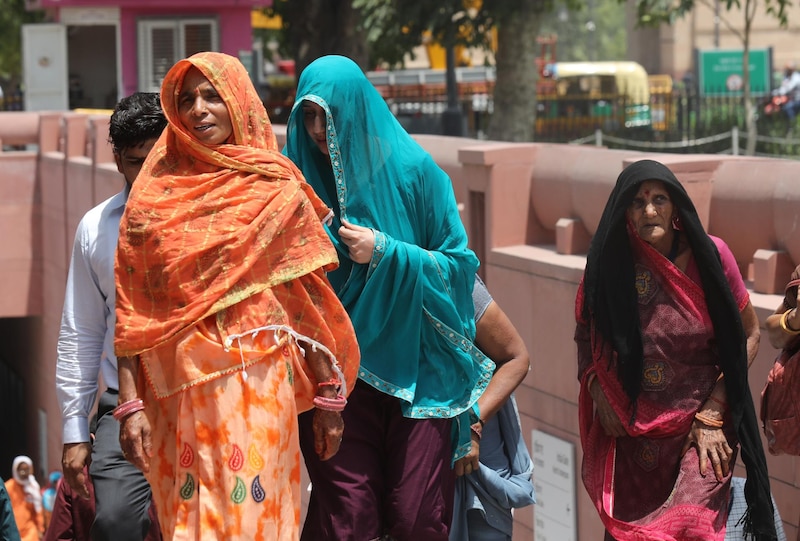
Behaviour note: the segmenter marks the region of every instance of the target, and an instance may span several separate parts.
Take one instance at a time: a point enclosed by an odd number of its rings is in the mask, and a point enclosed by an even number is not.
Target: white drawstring
[[[259,332],[272,330],[274,333],[275,344],[280,344],[280,332],[284,332],[290,336],[305,359],[306,351],[299,343],[306,342],[310,344],[313,352],[320,350],[327,355],[331,362],[331,367],[337,378],[341,383],[341,388],[340,392],[343,396],[347,396],[347,386],[344,375],[337,361],[335,356],[324,344],[298,333],[291,328],[285,325],[267,325],[269,326],[260,327],[244,333],[228,335],[223,345],[225,351],[229,351],[235,339],[238,345],[242,366],[242,377],[245,382],[249,379],[246,370],[246,365],[241,344],[241,339],[249,334],[254,341]]]

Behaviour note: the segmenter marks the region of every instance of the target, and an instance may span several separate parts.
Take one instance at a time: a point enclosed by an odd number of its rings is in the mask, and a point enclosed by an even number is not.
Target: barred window
[[[168,70],[179,60],[201,51],[217,51],[219,46],[218,23],[215,18],[200,18],[178,19],[148,19],[139,21],[138,26],[139,78],[138,88],[142,91],[158,92]]]

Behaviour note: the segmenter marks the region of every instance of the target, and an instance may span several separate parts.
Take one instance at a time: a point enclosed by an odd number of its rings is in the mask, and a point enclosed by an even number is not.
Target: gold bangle
[[[724,423],[723,424],[723,420],[714,419],[703,414],[699,412],[695,414],[695,419],[708,426],[714,428],[722,428]]]
[[[795,336],[796,335],[800,335],[800,329],[797,330],[790,327],[787,320],[789,313],[793,310],[797,310],[794,308],[786,311],[781,315],[780,320],[780,325],[783,331],[784,331],[788,334]]]

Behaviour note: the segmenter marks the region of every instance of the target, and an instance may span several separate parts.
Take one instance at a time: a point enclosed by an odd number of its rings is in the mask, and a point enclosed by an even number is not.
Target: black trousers
[[[98,407],[98,417],[90,469],[90,474],[94,485],[96,504],[96,518],[91,530],[92,541],[137,541],[161,539],[157,523],[151,520],[150,512],[151,502],[151,492],[150,487],[142,472],[123,457],[119,442],[119,424],[113,417],[111,412],[117,404],[118,394],[116,390],[109,390],[101,395]],[[147,537],[151,529],[151,535]]]

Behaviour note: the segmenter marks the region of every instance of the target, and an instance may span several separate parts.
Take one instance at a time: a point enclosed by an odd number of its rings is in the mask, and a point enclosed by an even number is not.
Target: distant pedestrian
[[[52,471],[48,478],[48,484],[42,491],[42,497],[44,517],[44,524],[46,530],[49,524],[58,487],[63,477],[61,471]]]
[[[784,69],[784,78],[780,87],[775,90],[773,94],[786,97],[788,99],[781,108],[787,116],[789,123],[789,131],[791,132],[795,124],[796,117],[800,109],[800,75],[794,62],[788,62]]]
[[[32,460],[28,456],[21,455],[14,459],[12,469],[13,478],[5,482],[5,487],[10,500],[18,530],[22,541],[39,541],[44,531],[42,500],[41,489],[34,476],[34,469]]]

